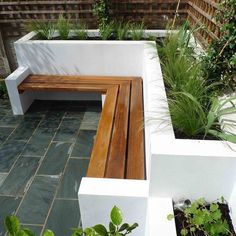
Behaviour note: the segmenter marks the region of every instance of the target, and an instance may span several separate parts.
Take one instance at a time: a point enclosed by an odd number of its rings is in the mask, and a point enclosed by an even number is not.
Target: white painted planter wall
[[[232,151],[226,144],[220,141],[209,141],[181,140],[175,139],[170,117],[168,111],[168,105],[159,61],[156,51],[154,42],[114,41],[36,41],[30,40],[35,34],[30,33],[15,43],[17,59],[20,67],[6,81],[8,90],[13,108],[14,114],[23,114],[34,99],[60,99],[62,94],[28,93],[20,96],[17,91],[17,86],[29,73],[40,74],[85,75],[130,76],[142,76],[144,84],[144,104],[146,124],[145,128],[147,181],[83,178],[79,192],[80,204],[83,226],[90,226],[94,224],[107,222],[110,209],[115,203],[123,210],[128,222],[138,222],[140,226],[132,235],[137,236],[176,236],[174,222],[167,221],[166,215],[172,212],[172,199],[177,200],[183,198],[195,199],[199,197],[204,197],[208,200],[215,200],[222,195],[227,199],[232,210],[234,223],[236,224],[236,198],[236,152]],[[165,36],[166,31],[148,31],[154,35]],[[82,99],[77,93],[67,97],[71,99]],[[153,116],[158,117],[153,126],[149,120]],[[95,35],[98,31],[89,31]],[[92,99],[97,99],[95,95]]]

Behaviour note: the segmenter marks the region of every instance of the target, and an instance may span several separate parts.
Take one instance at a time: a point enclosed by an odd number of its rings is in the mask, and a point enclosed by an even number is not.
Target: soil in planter
[[[236,236],[232,222],[231,218],[229,214],[229,208],[227,204],[218,203],[220,209],[222,214],[222,219],[225,219],[227,222],[229,226],[229,229],[231,233],[228,234],[228,236]],[[176,228],[177,232],[177,236],[181,236],[181,233],[180,233],[183,228],[183,225],[188,225],[186,221],[186,219],[183,212],[181,210],[177,209],[174,210],[175,220]],[[195,236],[207,236],[201,231],[196,231],[195,234]],[[189,236],[191,236],[191,234],[186,235]]]

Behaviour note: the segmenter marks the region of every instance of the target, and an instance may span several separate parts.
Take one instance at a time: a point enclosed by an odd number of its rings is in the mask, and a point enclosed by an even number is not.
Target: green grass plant
[[[27,28],[31,31],[33,31],[37,33],[37,38],[43,40],[49,40],[53,39],[54,35],[56,29],[55,24],[49,21],[48,21],[35,20],[31,22],[30,23]]]
[[[116,25],[116,39],[119,40],[123,40],[127,39],[130,22],[117,22]]]
[[[170,33],[158,49],[161,60],[164,80],[166,88],[171,118],[176,134],[188,138],[197,138],[204,139],[209,136],[213,136],[217,138],[236,143],[236,135],[224,130],[224,120],[221,118],[230,113],[236,113],[236,106],[235,108],[236,97],[219,99],[219,94],[214,83],[208,86],[203,76],[203,62],[195,57],[193,48],[189,45],[191,32],[187,31],[186,25],[176,33]],[[228,120],[228,124],[236,127],[236,122],[232,120]]]
[[[110,22],[103,27],[101,28],[99,28],[99,33],[102,40],[107,40],[112,38],[113,35],[114,37],[115,29],[115,23],[116,22],[112,21]]]
[[[144,38],[144,34],[145,28],[144,22],[140,23],[137,23],[133,22],[135,23],[130,23],[129,26],[129,35],[131,39],[136,41],[141,40]]]
[[[87,29],[88,29],[86,24],[83,22],[82,21],[79,25],[75,25],[75,30],[74,28],[75,32],[76,38],[80,40],[86,40],[88,38],[88,34]]]
[[[57,22],[57,28],[59,35],[60,39],[64,40],[68,39],[70,31],[72,27],[71,22],[70,24],[70,19],[66,19],[62,14],[59,17],[59,18]]]

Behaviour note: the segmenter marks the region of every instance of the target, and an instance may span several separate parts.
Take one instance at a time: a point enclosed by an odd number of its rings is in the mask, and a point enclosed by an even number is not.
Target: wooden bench
[[[106,95],[105,102],[102,111],[93,148],[87,173],[87,177],[131,179],[145,179],[144,129],[143,118],[143,102],[142,79],[138,77],[102,77],[80,76],[61,76],[29,75],[18,87],[19,92],[22,93],[27,90],[36,91],[68,91],[91,92],[98,92]]]

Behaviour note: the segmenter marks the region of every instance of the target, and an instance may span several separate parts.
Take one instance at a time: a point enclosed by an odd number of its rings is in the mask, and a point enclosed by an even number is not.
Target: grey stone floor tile
[[[46,229],[50,229],[54,232],[56,236],[64,236],[71,235],[72,231],[71,232],[71,228],[75,228],[78,227],[80,220],[80,216],[79,205],[78,200],[55,200],[53,206],[46,224]]]
[[[17,141],[11,140],[6,142],[1,146],[0,147],[0,172],[9,172],[12,166],[23,150],[25,146],[26,142],[22,141]]]
[[[84,115],[83,122],[86,123],[93,123],[98,124],[98,121],[99,123],[101,113],[100,112],[92,111],[86,111]]]
[[[55,133],[55,129],[49,128],[44,128],[38,127],[28,143],[27,144],[22,154],[23,155],[40,156],[44,156],[51,141]]]
[[[12,132],[14,129],[15,128],[7,127],[0,127],[0,146],[3,142],[7,141],[6,140]]]
[[[26,187],[28,183],[31,179],[35,173],[37,168],[38,168],[40,158],[38,157],[30,157],[20,156],[10,173],[5,180],[0,188],[0,195],[4,195],[19,196],[23,195]]]
[[[39,123],[41,119],[40,117],[25,117],[20,123],[19,125],[12,134],[10,138],[16,140],[27,140],[31,137]]]
[[[8,174],[4,173],[0,173],[0,187],[6,178]]]
[[[82,177],[86,176],[89,160],[83,159],[73,159],[71,157],[66,168],[65,173],[61,182],[57,196],[59,198],[75,199],[78,198],[78,191]]]
[[[80,130],[79,132],[78,139],[77,139],[75,144],[73,148],[72,157],[90,157],[94,141],[94,138],[96,134],[96,131],[92,130]]]
[[[5,233],[4,221],[6,217],[14,214],[16,210],[20,203],[21,199],[22,198],[18,198],[10,197],[0,196],[0,236],[3,236]]]
[[[38,172],[39,175],[60,175],[63,171],[65,167],[65,165],[68,159],[72,149],[72,145],[71,143],[59,142],[53,142],[51,144],[41,165]]]
[[[22,225],[21,224],[22,228],[26,228],[30,230],[32,231],[30,232],[33,232],[36,236],[40,236],[43,226],[33,225]]]
[[[2,116],[4,117],[0,118],[0,126],[15,127],[22,121],[23,117],[24,116],[5,115],[7,116]]]
[[[23,201],[18,211],[17,215],[19,218],[21,223],[26,224],[44,224],[47,215],[57,188],[59,182],[59,178],[58,177],[48,176],[36,176],[31,185],[23,200]]]
[[[54,141],[69,142],[75,142],[75,141],[77,137],[79,128],[68,126],[69,127],[65,126],[60,126],[60,128],[58,129],[54,138]]]

